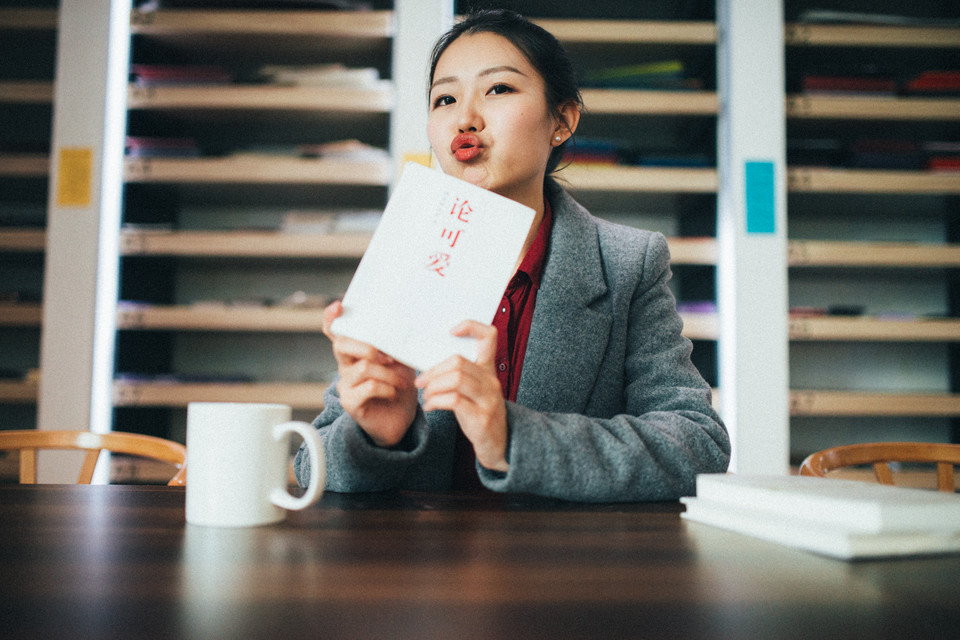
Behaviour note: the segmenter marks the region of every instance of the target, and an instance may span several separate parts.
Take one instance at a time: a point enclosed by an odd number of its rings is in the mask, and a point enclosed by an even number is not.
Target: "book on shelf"
[[[960,496],[943,492],[891,486],[859,481],[805,476],[769,475],[705,474],[698,476],[696,497],[682,498],[687,510],[681,515],[686,520],[714,526],[777,543],[844,560],[950,553],[960,551]]]
[[[925,16],[914,16],[868,12],[843,11],[815,8],[801,12],[797,19],[801,22],[828,24],[850,24],[896,26],[925,27],[960,27],[960,19]]]
[[[126,136],[125,141],[125,155],[129,158],[193,158],[201,156],[201,152],[196,140],[192,138],[133,136]]]
[[[233,83],[235,79],[234,73],[223,67],[212,65],[174,65],[152,64],[131,64],[130,69],[130,76],[135,85],[145,87],[169,86],[222,85]]]
[[[805,74],[801,81],[801,87],[804,94],[870,95],[885,95],[892,96],[896,94],[897,84],[894,78],[870,75],[829,75]]]
[[[348,67],[342,64],[335,63],[318,65],[264,65],[258,70],[258,75],[261,80],[268,83],[285,86],[338,88],[347,89],[372,89],[389,87],[390,83],[381,79],[379,71],[372,67]]]
[[[470,360],[476,360],[476,340],[451,335],[450,331],[461,321],[470,319],[486,324],[491,323],[533,222],[534,210],[494,193],[415,163],[407,163],[343,299],[343,314],[333,322],[332,332],[371,344],[402,363],[423,371],[457,353]]]

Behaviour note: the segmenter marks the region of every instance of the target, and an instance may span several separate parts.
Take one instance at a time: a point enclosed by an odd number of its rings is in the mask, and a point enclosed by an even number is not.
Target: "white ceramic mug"
[[[239,527],[263,525],[283,521],[287,510],[303,509],[313,504],[322,495],[326,477],[324,448],[316,429],[304,422],[291,422],[291,407],[279,404],[198,402],[188,404],[186,442],[187,454],[186,519],[189,524],[224,527]],[[298,433],[306,443],[309,456],[311,477],[305,493],[297,498],[287,491],[290,454],[290,435]]]

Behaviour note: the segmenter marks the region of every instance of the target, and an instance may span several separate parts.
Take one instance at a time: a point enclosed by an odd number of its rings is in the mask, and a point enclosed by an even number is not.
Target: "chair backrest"
[[[88,450],[76,484],[90,484],[97,461],[102,451],[131,455],[170,463],[179,470],[167,484],[178,486],[186,484],[186,450],[184,446],[176,442],[156,437],[132,433],[114,432],[102,434],[88,431],[32,430],[9,430],[0,432],[0,450],[20,450],[20,468],[19,479],[22,484],[36,484],[37,451],[43,449]]]
[[[954,465],[960,464],[960,445],[935,443],[901,442],[888,443],[869,443],[840,446],[826,449],[812,454],[803,461],[800,468],[800,475],[825,477],[828,472],[841,468],[862,465],[872,465],[878,482],[890,485],[894,484],[890,463],[894,462],[935,464],[937,469],[937,486],[940,491],[955,492]]]

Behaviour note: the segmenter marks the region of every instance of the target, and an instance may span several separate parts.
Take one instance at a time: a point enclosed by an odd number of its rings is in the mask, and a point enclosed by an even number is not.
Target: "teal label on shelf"
[[[775,216],[775,172],[774,163],[770,161],[745,161],[745,187],[746,221],[747,233],[775,233],[776,229]]]

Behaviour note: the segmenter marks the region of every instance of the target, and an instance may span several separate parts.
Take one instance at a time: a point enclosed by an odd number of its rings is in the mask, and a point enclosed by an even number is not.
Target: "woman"
[[[428,136],[442,171],[532,207],[536,214],[515,273],[492,326],[466,320],[451,331],[479,340],[476,363],[456,356],[418,374],[368,345],[329,333],[330,324],[343,310],[338,302],[325,309],[324,322],[338,365],[338,380],[325,392],[325,409],[315,421],[327,448],[329,490],[376,491],[397,488],[428,490],[476,486],[584,501],[666,500],[693,493],[696,473],[726,471],[730,449],[727,432],[711,405],[709,388],[690,361],[691,343],[681,336],[681,322],[667,284],[670,275],[668,250],[663,235],[613,225],[592,217],[550,178],[578,124],[582,105],[570,59],[553,36],[513,12],[486,10],[458,24],[438,41],[431,61]],[[297,457],[298,478],[309,475],[304,456]]]

